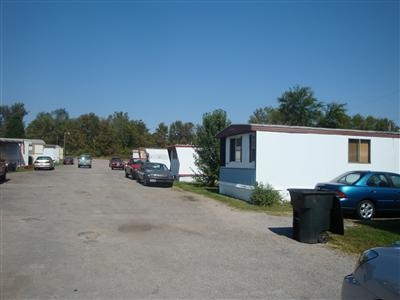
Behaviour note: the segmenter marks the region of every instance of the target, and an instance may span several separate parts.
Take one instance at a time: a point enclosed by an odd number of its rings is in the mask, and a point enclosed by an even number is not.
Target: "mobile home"
[[[217,135],[221,143],[221,164],[219,180],[220,193],[249,201],[255,182],[272,185],[274,189],[279,190],[285,198],[289,199],[287,188],[313,188],[317,182],[328,181],[344,172],[354,170],[374,170],[400,172],[400,133],[317,128],[254,124],[230,125]]]
[[[190,145],[176,145],[168,147],[171,164],[171,171],[175,177],[178,181],[187,182],[192,182],[195,180],[195,176],[199,176],[200,172],[199,168],[196,166],[195,161],[197,154],[194,146]]]

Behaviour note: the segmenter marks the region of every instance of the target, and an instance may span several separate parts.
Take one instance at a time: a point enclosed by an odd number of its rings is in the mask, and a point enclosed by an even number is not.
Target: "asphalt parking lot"
[[[304,244],[291,239],[292,218],[271,216],[261,213],[241,212],[200,196],[169,188],[146,187],[124,177],[124,172],[108,168],[108,160],[94,160],[92,169],[78,168],[76,164],[71,166],[57,166],[54,171],[40,171],[9,173],[7,182],[0,185],[0,238],[1,278],[0,299],[128,299],[159,298],[211,299],[219,298],[254,299],[339,299],[342,278],[353,270],[355,258],[335,251],[322,244]]]

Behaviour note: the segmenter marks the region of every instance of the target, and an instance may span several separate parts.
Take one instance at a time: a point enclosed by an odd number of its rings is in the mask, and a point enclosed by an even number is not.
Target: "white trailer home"
[[[287,188],[314,188],[315,184],[322,181],[328,181],[344,172],[352,170],[374,170],[400,172],[400,133],[316,128],[253,124],[231,125],[216,135],[221,141],[221,164],[219,180],[219,187],[220,193],[249,201],[255,182],[272,185],[274,189],[280,191],[284,198],[289,199]]]
[[[0,158],[5,160],[10,165],[14,165],[17,167],[29,166],[38,155],[42,155],[45,143],[43,140],[30,139],[8,138],[0,138]]]
[[[26,140],[22,139],[6,138],[0,138],[0,159],[4,159],[9,166],[14,166],[16,167],[28,165],[29,155],[29,145]],[[13,167],[9,168],[12,169]]]
[[[165,164],[170,170],[170,160],[169,156],[168,151],[167,149],[145,148],[144,147],[146,157],[148,162],[153,162],[161,163]],[[143,148],[140,148],[141,151]]]
[[[191,145],[175,145],[168,147],[168,150],[171,162],[171,171],[178,181],[187,182],[192,182],[195,180],[195,176],[200,174],[200,170],[198,168],[195,163],[195,159],[197,155],[195,148]]]

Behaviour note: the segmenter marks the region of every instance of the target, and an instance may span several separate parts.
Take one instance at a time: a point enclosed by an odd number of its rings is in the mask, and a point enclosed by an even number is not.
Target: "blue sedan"
[[[315,188],[319,190],[328,190],[335,191],[339,198],[343,210],[348,211],[355,212],[358,217],[366,220],[371,218],[378,212],[400,212],[400,175],[395,173],[370,171],[351,171],[341,175],[329,182],[325,183],[318,183]]]

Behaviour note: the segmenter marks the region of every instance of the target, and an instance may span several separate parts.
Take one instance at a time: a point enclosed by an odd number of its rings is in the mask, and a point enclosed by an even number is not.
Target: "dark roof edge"
[[[292,126],[280,125],[258,124],[232,124],[220,132],[215,136],[218,138],[223,138],[236,135],[254,132],[258,131],[271,132],[293,133],[310,134],[333,135],[361,136],[370,137],[400,138],[400,132],[398,133],[393,132],[367,131],[347,129],[336,129],[324,128],[310,127]]]

